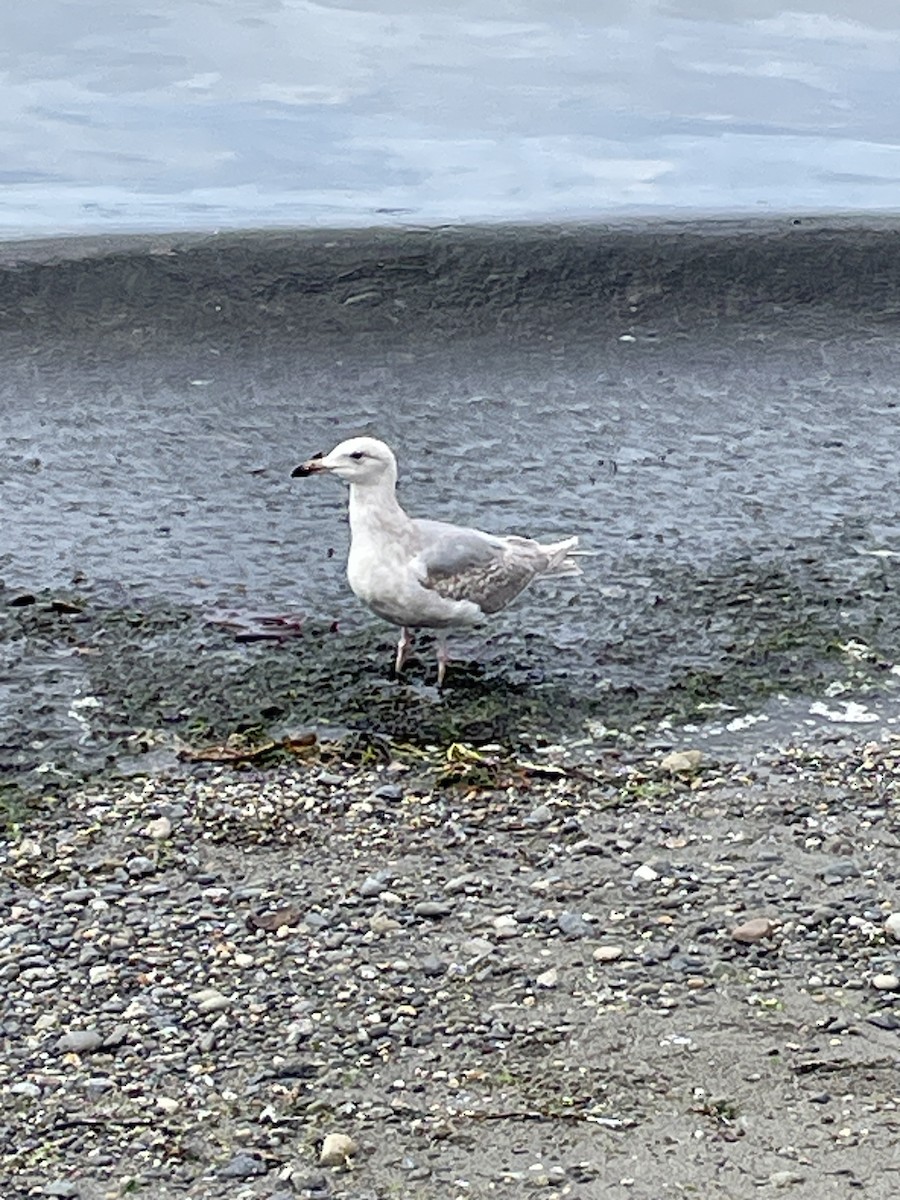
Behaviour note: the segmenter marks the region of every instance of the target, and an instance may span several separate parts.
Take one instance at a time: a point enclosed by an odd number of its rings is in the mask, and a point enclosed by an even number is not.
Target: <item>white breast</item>
[[[383,619],[400,626],[435,628],[474,623],[483,617],[479,608],[468,601],[448,599],[424,587],[412,567],[412,560],[395,544],[353,539],[347,565],[347,578],[353,593]]]

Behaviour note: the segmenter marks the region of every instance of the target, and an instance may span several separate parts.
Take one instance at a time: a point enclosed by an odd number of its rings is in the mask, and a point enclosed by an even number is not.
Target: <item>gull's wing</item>
[[[493,536],[477,530],[432,520],[415,520],[414,525],[420,538],[420,550],[411,563],[423,586],[448,599],[471,601],[487,614],[500,611],[548,566],[548,557],[538,543],[522,538]]]

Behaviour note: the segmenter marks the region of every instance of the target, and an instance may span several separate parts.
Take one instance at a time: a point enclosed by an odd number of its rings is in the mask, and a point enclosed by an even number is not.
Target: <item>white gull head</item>
[[[331,473],[351,484],[361,486],[379,485],[393,487],[397,478],[397,464],[392,450],[382,441],[369,437],[357,437],[343,441],[326,455],[317,455],[294,469],[292,477],[303,477],[319,473]]]

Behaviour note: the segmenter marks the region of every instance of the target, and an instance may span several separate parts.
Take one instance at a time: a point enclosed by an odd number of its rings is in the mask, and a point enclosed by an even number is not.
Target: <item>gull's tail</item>
[[[576,550],[580,540],[576,535],[558,542],[549,544],[543,544],[539,547],[547,556],[548,562],[541,574],[548,576],[568,576],[579,575],[583,573],[581,568],[574,556],[583,553]]]

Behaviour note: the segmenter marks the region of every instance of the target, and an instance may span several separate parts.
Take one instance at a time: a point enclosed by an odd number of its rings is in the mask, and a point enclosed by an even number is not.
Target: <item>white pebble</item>
[[[211,1013],[225,1010],[231,1006],[231,1001],[218,990],[211,988],[206,988],[191,994],[190,998],[197,1006],[199,1013]]]
[[[143,831],[144,835],[154,840],[165,840],[170,836],[172,829],[171,821],[165,816],[149,821]]]
[[[673,774],[690,774],[697,770],[703,760],[703,755],[701,751],[692,749],[683,751],[674,751],[665,756],[661,761],[661,767]]]
[[[895,991],[900,990],[900,978],[896,974],[888,973],[881,973],[874,976],[872,980],[872,986],[878,990],[887,991]]]
[[[623,948],[619,946],[609,945],[605,945],[596,948],[593,953],[594,960],[598,962],[611,962],[620,958],[624,952]]]
[[[658,872],[647,862],[634,870],[632,878],[634,882],[651,882],[659,878]]]
[[[346,1165],[349,1159],[356,1151],[356,1145],[352,1137],[339,1133],[331,1133],[324,1138],[319,1158],[320,1166],[331,1166]]]

